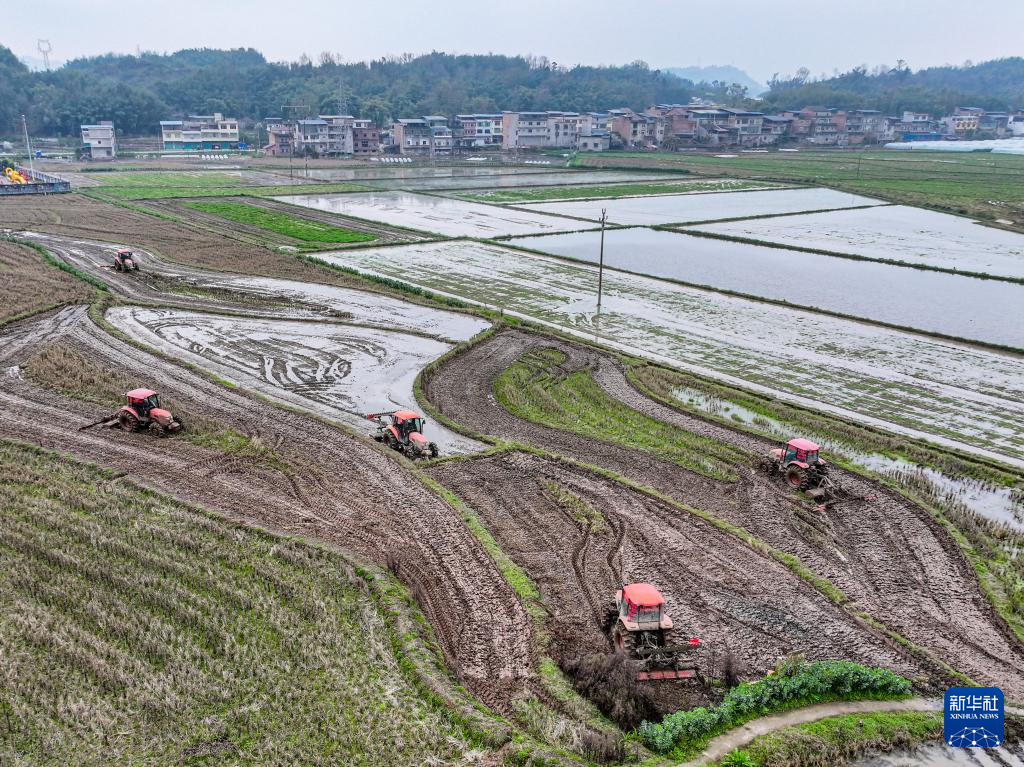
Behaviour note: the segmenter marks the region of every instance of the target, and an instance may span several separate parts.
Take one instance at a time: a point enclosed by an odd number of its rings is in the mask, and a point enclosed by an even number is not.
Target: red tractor
[[[836,494],[838,488],[829,476],[829,465],[819,455],[819,445],[809,440],[801,438],[795,438],[788,441],[783,447],[772,449],[761,461],[761,469],[770,476],[783,475],[788,485],[794,489],[798,489],[818,500],[827,500]]]
[[[366,419],[377,422],[377,429],[372,435],[375,440],[383,443],[412,459],[429,457],[434,459],[440,453],[435,442],[428,442],[422,432],[426,421],[414,411],[408,410],[392,411],[368,414]]]
[[[180,416],[174,416],[171,412],[160,407],[158,396],[154,391],[140,388],[127,392],[127,404],[121,407],[116,416],[117,423],[123,431],[133,432],[145,429],[154,436],[163,436],[169,433],[179,432],[184,429],[184,423]]]
[[[120,249],[115,252],[113,265],[115,270],[120,272],[135,271],[139,269],[138,263],[132,251],[127,249]]]
[[[653,681],[695,678],[699,676],[697,656],[700,646],[700,638],[692,637],[683,644],[672,644],[673,621],[664,610],[664,599],[655,587],[647,583],[626,584],[616,594],[614,611],[611,615],[611,636],[616,652],[623,653],[640,666],[636,678],[641,681]]]

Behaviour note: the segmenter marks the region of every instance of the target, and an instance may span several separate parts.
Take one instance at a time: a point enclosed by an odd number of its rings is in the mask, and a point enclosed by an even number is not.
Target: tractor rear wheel
[[[636,637],[634,633],[626,630],[623,626],[621,622],[618,621],[613,632],[613,643],[615,652],[623,654],[630,658],[636,657]]]
[[[118,423],[121,429],[126,432],[134,432],[138,430],[140,425],[137,417],[126,411],[122,411],[118,417]]]
[[[114,265],[115,270],[119,272],[122,271],[122,266],[120,261],[119,260],[115,260]]]
[[[801,489],[805,479],[805,473],[803,469],[797,466],[791,466],[787,469],[786,480],[789,486],[795,489]]]
[[[402,452],[402,447],[398,440],[391,432],[386,432],[386,442],[388,446],[392,449],[396,451]]]

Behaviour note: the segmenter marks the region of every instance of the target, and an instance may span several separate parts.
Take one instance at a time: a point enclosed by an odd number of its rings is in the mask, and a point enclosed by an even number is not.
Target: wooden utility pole
[[[602,302],[603,286],[604,239],[605,237],[606,213],[606,208],[602,208],[602,213],[600,221],[601,225],[600,238],[599,265],[598,295],[597,298],[597,313],[600,314]]]

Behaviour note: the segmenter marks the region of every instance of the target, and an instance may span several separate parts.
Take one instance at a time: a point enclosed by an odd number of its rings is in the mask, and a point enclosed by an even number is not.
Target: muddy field
[[[704,669],[719,674],[729,654],[745,679],[764,675],[783,656],[798,652],[812,659],[842,658],[895,670],[936,691],[950,683],[944,662],[982,684],[998,684],[1011,698],[1024,699],[1024,650],[982,595],[974,572],[953,541],[924,510],[863,478],[839,473],[850,498],[822,512],[754,469],[768,443],[655,402],[633,388],[616,358],[576,343],[520,330],[503,330],[434,368],[423,383],[429,403],[462,428],[547,452],[504,449],[473,457],[485,445],[431,423],[428,435],[456,458],[414,465],[370,441],[362,412],[416,404],[412,379],[432,360],[491,325],[480,317],[430,304],[254,244],[251,237],[164,201],[151,208],[191,216],[192,227],[76,195],[0,204],[0,226],[16,229],[63,261],[111,286],[107,321],[138,343],[124,341],[93,323],[83,305],[64,307],[0,328],[0,434],[74,454],[228,517],[334,544],[394,571],[416,597],[456,678],[485,704],[523,723],[522,702],[530,696],[575,717],[538,676],[539,620],[552,631],[549,653],[557,662],[610,649],[601,624],[614,589],[624,581],[649,580],[664,592],[680,635],[701,637]],[[861,414],[869,421],[914,430],[959,443],[990,432],[992,452],[1020,459],[1020,364],[1016,358],[872,326],[612,272],[605,274],[605,314],[593,315],[592,267],[463,240],[350,249],[324,259],[525,315],[604,342],[772,387],[805,382],[808,396]],[[688,471],[661,455],[532,423],[513,415],[496,400],[493,381],[524,353],[551,347],[562,353],[558,375],[585,371],[605,396],[660,422],[732,446],[725,481]],[[78,431],[105,409],[64,395],[25,372],[32,355],[53,342],[163,394],[195,422],[217,423],[258,450],[214,449],[186,435],[163,439],[102,428]],[[304,213],[319,221],[410,240],[392,224],[485,227],[566,221],[575,230],[587,222],[423,195],[405,195],[444,202],[370,222],[325,211]],[[429,482],[441,484],[477,514],[500,547],[538,585],[542,618],[534,618],[468,524],[470,514]],[[699,511],[736,525],[835,584],[844,593],[838,604],[767,551],[700,517]],[[117,244],[136,248],[142,271],[118,275],[108,267]],[[465,219],[466,205],[485,210],[488,219]],[[287,203],[262,199],[263,207],[294,212]],[[863,615],[910,641],[909,649]],[[0,275],[15,251],[0,250]],[[647,494],[614,475],[655,491]]]
[[[366,419],[366,413],[402,409],[419,409],[413,394],[413,381],[421,369],[452,347],[438,340],[385,329],[327,322],[301,322],[278,319],[242,318],[171,309],[119,307],[109,310],[106,319],[132,337],[175,358],[183,359],[251,391],[257,391],[275,400],[346,422],[355,429],[370,433],[371,425]],[[483,446],[429,421],[424,431],[426,438],[437,443],[444,454],[470,452]]]
[[[569,343],[516,331],[501,333],[441,366],[428,381],[426,394],[445,415],[478,432],[533,445],[614,471],[744,528],[776,548],[795,555],[815,572],[830,579],[849,597],[851,610],[863,610],[938,658],[978,680],[1001,686],[1011,697],[1024,693],[1024,652],[982,597],[972,570],[954,543],[922,509],[856,476],[842,473],[841,480],[853,498],[824,512],[807,512],[779,484],[755,471],[753,457],[768,448],[768,443],[665,407],[637,393],[611,359]],[[561,370],[589,369],[603,390],[611,396],[653,417],[743,448],[752,456],[749,466],[737,466],[740,483],[717,482],[661,460],[651,454],[541,426],[514,417],[495,402],[491,389],[494,377],[529,349],[554,346],[569,357]],[[521,479],[501,487],[497,475],[490,480],[491,494],[507,503],[517,495]],[[502,512],[515,519],[515,510]]]
[[[4,434],[81,457],[126,473],[136,481],[234,518],[287,532],[332,542],[385,566],[389,561],[400,562],[400,576],[418,598],[439,639],[446,658],[459,677],[482,701],[507,712],[513,694],[533,685],[530,624],[521,604],[455,510],[414,480],[393,458],[365,441],[306,417],[285,411],[227,389],[105,334],[90,322],[82,308],[71,308],[7,327],[0,345],[0,364],[7,372],[0,384],[0,429]],[[58,340],[72,345],[91,360],[126,373],[172,397],[185,412],[219,421],[275,450],[281,463],[228,455],[200,447],[179,438],[160,440],[110,429],[77,430],[104,413],[99,409],[37,386],[18,372],[29,356],[44,343]]]

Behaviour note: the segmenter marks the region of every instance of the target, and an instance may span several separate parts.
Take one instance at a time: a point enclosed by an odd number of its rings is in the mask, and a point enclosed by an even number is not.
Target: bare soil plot
[[[1024,695],[1024,651],[982,596],[972,569],[952,539],[925,511],[888,490],[843,472],[840,479],[855,499],[822,512],[810,512],[778,483],[757,471],[753,463],[738,467],[739,483],[717,482],[632,448],[590,439],[516,418],[498,404],[492,393],[493,380],[510,364],[531,348],[558,348],[567,358],[560,372],[588,368],[606,392],[647,415],[757,453],[767,448],[769,443],[652,402],[630,386],[613,360],[586,348],[522,332],[502,332],[437,367],[426,383],[427,398],[446,416],[478,432],[533,445],[614,471],[745,529],[776,548],[795,555],[814,572],[829,579],[845,593],[854,608],[862,610],[971,677],[1002,686],[1012,696]],[[518,493],[494,491],[499,503],[511,504]],[[699,544],[687,556],[699,556]]]
[[[521,204],[521,209],[599,221],[602,209],[607,209],[609,223],[631,225],[652,225],[706,221],[846,208],[880,204],[878,200],[822,188],[804,188],[763,191],[751,191],[631,198],[611,200],[535,203]]]
[[[1006,277],[1024,278],[1024,235],[980,225],[965,218],[907,206],[885,206],[866,209],[841,211],[697,226],[697,230],[776,243],[850,254],[866,258],[892,260]]]
[[[445,198],[394,191],[337,195],[300,195],[275,197],[279,201],[325,211],[453,237],[493,237],[517,234],[530,234],[591,228],[587,223],[559,217]]]
[[[646,277],[606,271],[603,310],[599,320],[596,313],[597,268],[523,253],[484,243],[444,241],[380,249],[365,248],[334,254],[317,254],[317,258],[402,281],[521,316],[652,359],[865,423],[1024,465],[1024,363],[1017,357],[862,323],[677,285]]]
[[[42,256],[31,248],[0,239],[0,324],[22,315],[66,302],[89,301],[95,293],[94,289],[77,278],[47,263]]]
[[[637,273],[752,295],[898,326],[1014,348],[1024,348],[1024,323],[1007,323],[1007,318],[1018,313],[1024,304],[1024,285],[1020,284],[856,260],[708,238],[686,236],[673,231],[632,228],[607,231],[604,238],[604,265]],[[576,232],[513,240],[513,244],[555,255],[595,263],[599,260],[600,232]],[[887,207],[843,212],[849,214],[891,210]],[[790,216],[749,222],[789,221]],[[1024,236],[1000,232],[1019,239],[1024,248]]]
[[[400,409],[420,409],[413,394],[413,383],[421,368],[450,349],[451,345],[436,340],[385,329],[348,325],[220,316],[182,310],[117,307],[107,312],[108,320],[129,335],[176,358],[183,359],[250,390],[258,391],[274,399],[349,423],[354,428],[369,433],[372,425],[365,419],[366,413]],[[438,444],[444,454],[473,451],[479,444],[428,420],[425,436]]]
[[[385,452],[317,420],[273,407],[230,390],[98,331],[79,307],[6,327],[0,339],[0,366],[16,368],[46,341],[57,340],[70,344],[96,363],[137,378],[205,417],[229,424],[237,431],[274,449],[286,468],[224,454],[176,438],[160,439],[106,429],[78,431],[78,427],[104,414],[98,408],[38,386],[15,373],[0,380],[0,434],[72,453],[130,475],[133,479],[230,517],[299,535],[320,538],[383,565],[398,561],[401,579],[413,591],[431,623],[447,661],[464,684],[485,703],[508,713],[512,697],[533,685],[530,623],[524,608],[454,508],[431,493]]]

